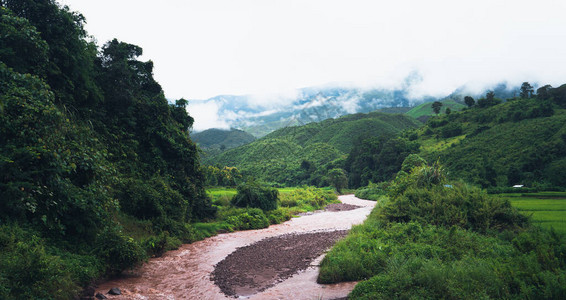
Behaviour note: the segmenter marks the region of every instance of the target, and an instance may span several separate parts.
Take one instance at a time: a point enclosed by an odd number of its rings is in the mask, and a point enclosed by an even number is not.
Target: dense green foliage
[[[412,153],[418,152],[419,144],[400,137],[383,136],[379,137],[369,138],[355,144],[353,148],[345,162],[345,168],[349,173],[349,186],[355,188],[368,185],[369,182],[380,182],[390,180],[400,170],[405,159]]]
[[[346,238],[335,245],[322,262],[318,281],[325,283],[356,280],[366,280],[358,284],[348,297],[352,299],[384,299],[399,298],[456,299],[491,298],[522,299],[561,298],[566,295],[566,237],[551,231],[545,231],[531,225],[526,218],[510,205],[509,201],[494,197],[477,188],[458,182],[447,185],[442,168],[436,164],[432,166],[414,167],[410,173],[400,172],[396,179],[387,186],[389,198],[383,197],[364,224],[354,227]]]
[[[237,189],[237,194],[232,198],[231,202],[234,206],[239,207],[244,207],[259,208],[265,211],[269,210],[273,210],[277,208],[278,193],[277,189],[269,187],[265,187],[255,182],[247,182],[247,183],[239,185]]]
[[[327,186],[331,184],[328,177],[328,173],[331,169],[344,168],[344,160],[355,143],[374,136],[389,136],[398,134],[405,129],[416,128],[420,123],[406,116],[374,112],[369,114],[355,114],[336,119],[331,119],[318,123],[312,123],[302,126],[295,126],[279,129],[252,143],[229,150],[215,157],[206,158],[205,162],[237,167],[244,176],[253,176],[257,179],[293,186],[304,184],[320,186]]]
[[[210,150],[218,150],[222,151],[240,146],[246,144],[253,142],[256,138],[252,135],[244,131],[233,128],[229,130],[215,129],[208,129],[201,132],[192,133],[191,136],[192,140],[200,147],[208,152]]]
[[[387,189],[386,185],[389,183],[385,182],[382,182],[378,184],[373,183],[369,182],[368,186],[362,187],[355,190],[355,196],[361,199],[376,201],[381,201],[387,194]]]
[[[203,170],[205,178],[205,185],[210,187],[211,186],[228,186],[232,187],[237,185],[242,182],[243,176],[237,168],[233,167],[222,167],[212,166],[203,166]]]
[[[194,120],[186,113],[186,101],[182,99],[173,104],[168,103],[159,84],[152,78],[153,63],[136,60],[143,53],[140,47],[115,40],[108,42],[99,50],[88,38],[83,28],[84,18],[51,0],[0,0],[0,149],[0,298],[69,298],[82,286],[105,274],[116,273],[136,265],[148,257],[194,237],[194,229],[187,223],[214,217],[215,212],[204,190],[204,181],[195,144],[188,137],[188,130]]]
[[[419,154],[426,159],[433,160],[439,159],[449,171],[452,178],[458,178],[487,187],[523,184],[529,187],[540,187],[565,186],[566,179],[566,110],[560,108],[558,98],[545,99],[518,99],[482,108],[478,106],[459,112],[429,120],[423,128],[405,135],[421,145]],[[558,94],[559,89],[549,89],[549,93]]]

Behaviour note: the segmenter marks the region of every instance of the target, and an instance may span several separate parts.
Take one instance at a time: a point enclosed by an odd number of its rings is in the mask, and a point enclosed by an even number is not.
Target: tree
[[[475,105],[475,100],[470,96],[465,96],[464,100],[465,104],[469,107],[471,107]]]
[[[534,93],[533,87],[527,82],[523,82],[520,89],[520,97],[523,98],[531,98],[533,95],[533,91]]]
[[[447,115],[451,114],[451,110],[448,106],[445,110],[445,114]]]
[[[232,198],[231,203],[235,206],[240,207],[244,207],[259,208],[265,211],[277,209],[278,190],[274,188],[262,186],[258,183],[254,181],[239,185],[237,188],[237,194]]]
[[[415,167],[420,167],[427,164],[426,160],[423,159],[423,158],[416,154],[409,154],[405,159],[402,164],[401,170],[407,173],[410,173],[412,169],[417,168]]]
[[[537,89],[537,94],[536,98],[540,100],[546,100],[550,98],[551,98],[550,89],[551,91],[552,87],[551,85],[544,85],[544,86]]]
[[[437,113],[437,116],[440,112],[441,108],[443,104],[441,102],[437,101],[436,101],[432,104],[432,108],[436,115]]]
[[[22,74],[28,73],[44,77],[48,62],[48,55],[47,57],[48,46],[46,42],[41,38],[40,34],[35,27],[30,24],[28,20],[15,16],[9,9],[3,8],[0,11],[0,36],[3,36],[0,40],[0,60],[15,71]]]
[[[342,188],[343,188],[347,187],[348,181],[346,174],[344,170],[339,168],[334,168],[329,171],[328,176],[330,182],[336,189],[338,193],[341,193]]]
[[[10,9],[15,16],[27,19],[31,25],[35,27],[44,41],[48,44],[47,51],[49,61],[45,69],[45,78],[55,96],[56,104],[72,105],[80,111],[86,111],[100,103],[102,97],[101,92],[94,79],[94,65],[97,55],[96,43],[87,41],[87,34],[84,28],[85,18],[79,13],[69,11],[67,6],[62,7],[54,0],[1,0],[0,6]],[[27,53],[18,53],[23,58]],[[33,58],[29,57],[24,59],[30,61]],[[29,41],[33,40],[34,36],[30,36]]]
[[[496,105],[500,103],[501,103],[501,99],[499,99],[495,98],[495,93],[492,91],[490,91],[486,93],[486,97],[484,98],[479,99],[477,102],[477,106],[481,108],[484,108]]]

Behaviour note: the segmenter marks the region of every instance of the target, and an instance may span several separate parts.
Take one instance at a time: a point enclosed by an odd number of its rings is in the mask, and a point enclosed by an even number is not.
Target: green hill
[[[336,119],[330,119],[317,123],[312,123],[302,126],[294,126],[279,129],[252,143],[229,150],[216,156],[205,158],[205,163],[212,164],[217,164],[237,167],[243,174],[252,176],[270,182],[284,183],[289,185],[306,184],[322,185],[327,184],[324,178],[328,170],[337,167],[342,167],[343,162],[355,142],[374,136],[394,136],[407,129],[418,128],[419,122],[407,116],[373,112],[374,113],[349,115]]]
[[[221,149],[221,150],[234,148],[239,146],[253,142],[256,138],[252,135],[244,131],[236,129],[225,130],[221,129],[208,129],[201,132],[191,134],[191,137],[195,143],[199,146],[204,149]]]
[[[421,155],[431,161],[439,159],[450,171],[451,176],[480,184],[485,187],[496,186],[510,186],[515,184],[536,185],[566,185],[566,110],[549,100],[531,99],[519,99],[485,108],[476,107],[460,112],[433,118],[423,127],[410,134],[421,146],[420,151]]]
[[[423,116],[434,116],[435,114],[432,108],[432,102],[427,102],[417,106],[406,112],[406,114],[416,119]],[[441,114],[445,113],[446,108],[450,108],[452,112],[461,110],[467,106],[457,102],[451,99],[440,101],[442,104],[441,110]]]

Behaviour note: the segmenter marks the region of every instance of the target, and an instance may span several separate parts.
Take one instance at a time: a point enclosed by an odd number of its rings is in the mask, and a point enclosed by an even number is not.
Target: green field
[[[206,192],[210,197],[227,196],[232,196],[237,194],[237,190],[234,188],[217,187],[213,188],[208,188],[207,187]]]
[[[519,193],[507,194],[503,194],[502,197],[509,199],[514,206],[526,215],[532,216],[533,223],[547,228],[553,227],[558,233],[566,234],[566,192],[538,192],[540,193],[524,194]]]
[[[416,118],[423,116],[431,116],[435,115],[432,108],[432,102],[427,102],[413,108],[409,111],[405,113],[405,114],[410,116]],[[453,100],[446,100],[442,102],[441,113],[444,114],[447,107],[453,111],[457,111],[461,110],[467,106],[460,103],[458,103]]]
[[[237,191],[236,188],[216,187],[212,188],[207,188],[206,191],[208,195],[212,197],[217,196],[231,196],[236,195]],[[295,191],[301,187],[287,187],[285,188],[277,188],[280,194],[289,193]],[[322,188],[320,189],[324,190],[332,190],[331,186],[330,187]]]

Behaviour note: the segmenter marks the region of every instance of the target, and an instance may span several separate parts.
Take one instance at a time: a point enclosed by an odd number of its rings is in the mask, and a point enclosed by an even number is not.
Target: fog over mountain
[[[450,92],[430,94],[424,93],[421,86],[424,80],[418,73],[412,73],[396,87],[373,88],[369,87],[355,87],[346,85],[334,84],[318,87],[303,88],[288,93],[267,95],[222,95],[204,100],[189,100],[188,112],[196,119],[192,129],[197,132],[211,128],[219,128],[223,129],[236,128],[248,131],[257,137],[262,136],[276,129],[287,126],[300,125],[360,112],[365,113],[388,107],[410,107],[426,102],[449,98],[459,101],[465,96],[482,97],[488,89],[495,91],[497,97],[504,99],[514,96],[517,92],[520,83],[500,83],[483,86],[462,86]]]

